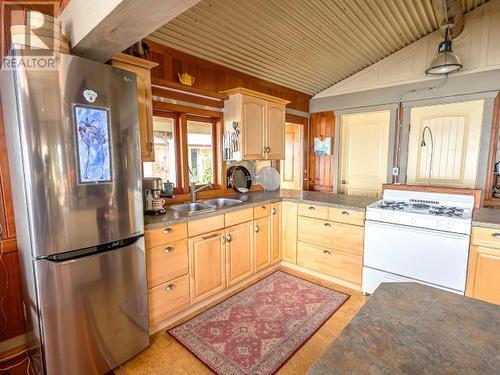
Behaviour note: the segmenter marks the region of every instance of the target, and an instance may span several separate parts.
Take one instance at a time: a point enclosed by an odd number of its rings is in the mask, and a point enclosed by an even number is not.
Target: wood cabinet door
[[[469,273],[467,283],[467,288],[466,295],[485,301],[497,304],[500,304],[500,250],[497,249],[479,246],[471,246],[471,252],[469,262]]]
[[[266,131],[266,146],[268,147],[268,151],[266,154],[266,159],[273,160],[284,160],[285,158],[285,107],[284,105],[271,102],[267,102]]]
[[[190,288],[190,295],[192,304],[200,301],[216,293],[221,291],[226,287],[225,272],[225,246],[224,231],[221,230],[210,233],[189,239],[190,277],[191,277]]]
[[[271,211],[271,263],[276,263],[281,261],[281,229],[282,225],[281,202],[277,202],[272,204]]]
[[[154,161],[153,115],[152,106],[151,68],[157,65],[148,61],[121,54],[112,60],[112,65],[131,72],[135,73],[137,77],[137,89],[138,111],[140,137],[141,159],[144,161]],[[142,64],[142,66],[136,64]]]
[[[265,100],[250,96],[242,95],[242,120],[243,124],[242,129],[242,139],[243,143],[242,148],[242,158],[245,160],[260,160],[264,159],[265,155],[264,151],[265,132],[266,102]]]
[[[253,222],[249,221],[226,229],[226,270],[228,286],[231,286],[251,275],[254,273],[253,260],[253,248],[252,244],[253,238]]]
[[[270,249],[271,237],[271,221],[270,217],[264,217],[254,221],[254,243],[255,265],[255,270],[259,271],[269,266],[271,262],[271,253]]]
[[[282,259],[285,261],[296,264],[297,260],[297,231],[298,209],[298,203],[284,201],[282,205]]]

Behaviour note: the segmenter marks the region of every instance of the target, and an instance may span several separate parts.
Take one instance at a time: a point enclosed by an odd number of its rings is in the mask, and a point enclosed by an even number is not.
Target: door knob
[[[344,184],[348,184],[348,181],[347,180],[343,180],[342,179],[341,184],[346,185]]]

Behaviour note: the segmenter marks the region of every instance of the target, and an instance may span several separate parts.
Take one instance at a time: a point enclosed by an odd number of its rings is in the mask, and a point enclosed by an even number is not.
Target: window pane
[[[190,171],[190,182],[195,182],[198,184],[214,183],[213,168],[213,148],[212,125],[211,123],[188,121],[187,124],[188,160],[188,164]]]
[[[160,177],[163,182],[171,181],[177,187],[176,174],[176,165],[174,135],[175,124],[173,118],[153,117],[154,149],[155,147],[155,162],[144,162],[143,165],[144,177]]]

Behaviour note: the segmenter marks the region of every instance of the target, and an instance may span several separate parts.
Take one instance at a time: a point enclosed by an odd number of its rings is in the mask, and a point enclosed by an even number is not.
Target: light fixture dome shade
[[[447,74],[458,70],[463,67],[458,56],[455,55],[452,50],[452,44],[451,40],[446,39],[440,43],[437,54],[434,57],[429,67],[425,72],[427,74],[431,74],[438,75]]]

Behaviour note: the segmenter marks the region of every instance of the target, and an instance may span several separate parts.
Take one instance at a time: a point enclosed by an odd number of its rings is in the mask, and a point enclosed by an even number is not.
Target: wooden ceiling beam
[[[200,1],[201,0],[102,0],[98,1],[78,0],[71,0],[59,17],[66,33],[70,37],[72,53],[81,56],[104,62],[142,39],[167,23]]]

